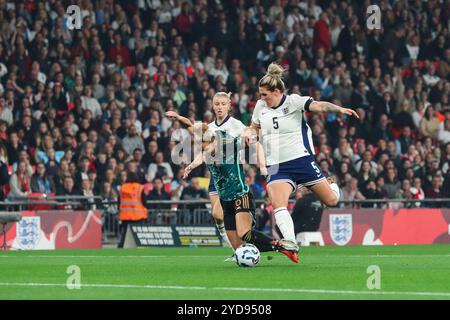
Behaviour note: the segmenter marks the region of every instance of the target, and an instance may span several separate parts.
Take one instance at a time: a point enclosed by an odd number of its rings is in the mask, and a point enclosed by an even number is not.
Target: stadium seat
[[[43,202],[47,202],[47,196],[51,197],[56,195],[53,193],[46,195],[42,193],[32,193],[27,196],[34,199],[30,199],[30,202],[37,202],[35,203]],[[28,210],[36,210],[34,211],[43,210],[51,210],[52,208],[52,206],[47,204],[38,204],[34,205],[34,204],[28,206]],[[38,197],[39,197],[39,199],[35,198]]]

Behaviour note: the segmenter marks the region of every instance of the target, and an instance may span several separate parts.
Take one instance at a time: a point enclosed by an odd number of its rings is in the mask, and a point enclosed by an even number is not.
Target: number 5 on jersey
[[[318,177],[320,177],[320,173],[321,173],[320,169],[319,169],[314,161],[312,162],[311,163],[311,164],[313,168],[317,174]]]
[[[273,120],[274,129],[278,129],[279,127],[278,120],[277,122],[278,117],[274,117]]]

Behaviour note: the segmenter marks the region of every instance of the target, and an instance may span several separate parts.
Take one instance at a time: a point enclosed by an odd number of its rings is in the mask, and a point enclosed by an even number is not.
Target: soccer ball
[[[260,253],[258,249],[255,245],[247,243],[246,243],[237,248],[235,252],[236,260],[237,265],[241,267],[254,267],[259,263],[260,259]]]

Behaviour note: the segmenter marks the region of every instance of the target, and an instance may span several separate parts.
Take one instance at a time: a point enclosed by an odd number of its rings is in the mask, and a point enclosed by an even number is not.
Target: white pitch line
[[[401,296],[403,295],[420,296],[450,297],[450,292],[407,292],[385,291],[366,291],[344,290],[311,289],[300,289],[278,288],[255,288],[233,287],[215,287],[185,286],[148,285],[115,284],[81,284],[81,288],[122,288],[141,289],[154,289],[197,290],[239,291],[268,292],[293,293],[325,294],[372,295],[388,295]],[[67,287],[67,284],[47,283],[0,283],[0,286],[27,287]]]
[[[130,288],[137,289],[135,288],[152,289],[169,289],[190,290],[206,290],[206,287],[198,287],[194,286],[190,287],[180,286],[175,286],[153,285],[140,285],[118,284],[81,284],[81,287],[88,287],[97,288],[95,287],[104,288]],[[15,286],[36,287],[67,287],[67,284],[45,283],[0,283],[0,286]]]
[[[198,255],[143,255],[117,255],[119,256],[111,255],[106,256],[98,255],[94,256],[86,255],[57,255],[53,256],[49,255],[0,255],[0,258],[67,258],[203,258],[210,257],[214,258],[223,257],[227,255],[210,255],[206,256]],[[334,255],[330,254],[322,255],[324,254],[306,254],[305,257],[309,257],[314,258],[322,256],[328,257],[357,258],[416,258],[425,257],[429,258],[436,257],[450,257],[450,254],[435,254],[413,255],[342,255],[338,254]]]
[[[57,256],[43,255],[28,255],[26,256],[0,256],[0,258],[10,258],[8,257],[21,258],[23,257],[28,258],[37,258],[35,257],[42,258],[172,258],[170,257],[179,258],[196,258],[215,257],[213,258],[220,257],[226,257],[226,255],[203,256],[189,255],[180,255],[172,256],[164,255],[160,255],[144,256],[146,255],[140,256],[99,256],[92,256],[86,255],[82,256],[72,255],[61,255]]]
[[[373,255],[341,255],[337,253],[338,254],[328,254],[324,255],[318,254],[311,254],[306,256],[315,256],[336,257],[341,257],[350,258],[354,257],[359,258],[402,258],[404,257],[406,258],[429,257],[450,257],[450,254],[428,254],[408,255],[403,255],[399,254],[389,255],[386,254],[382,255],[375,254]]]

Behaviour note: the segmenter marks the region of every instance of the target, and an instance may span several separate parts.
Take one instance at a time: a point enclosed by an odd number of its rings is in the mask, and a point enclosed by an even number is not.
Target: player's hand
[[[245,143],[249,145],[254,144],[258,141],[256,132],[253,128],[247,127],[243,130],[242,136],[244,139]]]
[[[344,114],[356,117],[358,120],[359,118],[359,116],[356,111],[353,110],[348,108],[341,108],[340,111],[343,115]]]
[[[177,115],[179,114],[173,111],[167,111],[165,114],[165,116],[173,120],[177,120],[179,115]]]

